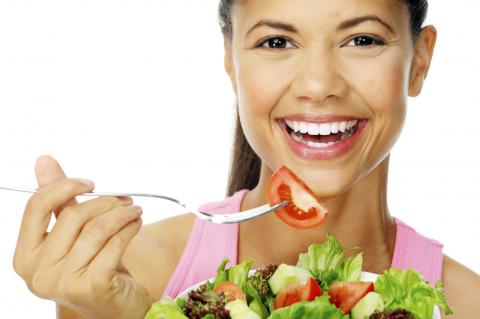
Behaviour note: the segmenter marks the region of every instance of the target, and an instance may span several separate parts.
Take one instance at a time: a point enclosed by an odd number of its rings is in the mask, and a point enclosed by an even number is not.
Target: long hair
[[[237,109],[234,138],[234,142],[232,150],[232,159],[228,183],[227,190],[227,195],[229,196],[233,195],[236,191],[243,189],[253,189],[258,183],[260,174],[261,160],[251,147],[246,138],[242,129],[238,112],[238,106]]]

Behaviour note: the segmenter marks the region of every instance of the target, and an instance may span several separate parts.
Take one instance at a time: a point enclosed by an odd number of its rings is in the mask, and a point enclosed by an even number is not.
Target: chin
[[[325,199],[337,197],[347,192],[349,188],[344,185],[340,185],[340,184],[335,185],[329,184],[331,185],[325,185],[314,187],[312,189],[316,196],[317,196],[321,199]]]
[[[330,172],[326,171],[320,174],[312,174],[311,169],[310,172],[305,172],[306,174],[299,172],[300,176],[305,182],[320,199],[324,199],[338,196],[343,194],[351,189],[355,181],[352,177],[340,172]]]

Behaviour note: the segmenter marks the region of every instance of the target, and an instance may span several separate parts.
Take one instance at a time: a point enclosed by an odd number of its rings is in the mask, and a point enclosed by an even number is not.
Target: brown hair
[[[237,106],[236,123],[232,155],[232,159],[227,189],[227,196],[233,195],[237,191],[243,189],[253,189],[258,183],[260,175],[261,160],[251,147],[246,138],[243,132],[240,121]],[[410,17],[410,28],[414,42],[420,33],[423,24],[425,20],[428,8],[428,0],[403,0],[409,9]],[[232,28],[232,21],[231,16],[232,8],[239,0],[220,0],[218,13],[221,30],[225,38],[231,40],[233,31]]]
[[[257,154],[253,151],[244,134],[241,125],[237,106],[236,111],[236,119],[234,139],[232,154],[232,160],[227,189],[227,195],[229,196],[233,195],[236,191],[243,189],[252,189],[257,185],[260,174],[261,161]]]

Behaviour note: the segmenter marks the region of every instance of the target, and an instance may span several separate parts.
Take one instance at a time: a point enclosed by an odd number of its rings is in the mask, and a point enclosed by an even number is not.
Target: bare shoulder
[[[479,307],[480,285],[480,276],[476,273],[466,267],[448,256],[444,256],[444,261],[443,282],[447,301],[454,314],[452,316],[448,316],[449,319],[460,318],[473,318],[477,316]]]
[[[140,231],[130,244],[127,249],[123,258],[123,263],[133,277],[148,289],[153,298],[159,299],[163,293],[180,259],[187,244],[191,229],[195,219],[192,214],[184,214],[143,226]]]

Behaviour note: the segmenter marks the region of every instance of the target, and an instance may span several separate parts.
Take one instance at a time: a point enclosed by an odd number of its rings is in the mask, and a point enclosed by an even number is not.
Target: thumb
[[[35,172],[38,185],[41,187],[67,177],[59,164],[54,158],[49,155],[43,155],[36,160],[35,167]]]
[[[35,173],[38,185],[41,187],[62,179],[67,178],[63,170],[60,165],[54,158],[49,155],[44,155],[39,157],[36,161],[35,166]],[[54,212],[56,217],[64,207],[79,204],[75,199],[73,199],[63,204]]]

